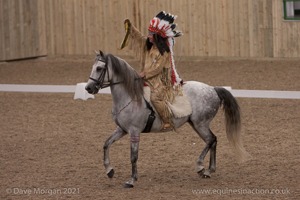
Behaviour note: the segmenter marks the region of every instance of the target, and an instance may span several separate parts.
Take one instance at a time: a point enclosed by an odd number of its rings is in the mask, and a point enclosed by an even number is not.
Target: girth
[[[155,113],[153,109],[149,103],[147,102],[145,98],[144,99],[144,100],[146,104],[147,107],[151,112],[148,117],[147,123],[143,131],[141,132],[145,133],[149,133],[150,132],[153,125],[153,123],[156,118]]]

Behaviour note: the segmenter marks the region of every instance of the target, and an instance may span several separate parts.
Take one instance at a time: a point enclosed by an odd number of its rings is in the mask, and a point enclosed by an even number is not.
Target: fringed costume
[[[173,127],[172,118],[172,113],[169,108],[168,104],[172,104],[176,95],[182,95],[182,80],[179,76],[176,70],[173,55],[173,47],[175,42],[174,37],[182,36],[182,33],[174,30],[177,25],[173,23],[176,17],[163,11],[151,20],[148,29],[149,33],[147,37],[142,35],[138,29],[127,19],[124,22],[126,34],[121,46],[122,49],[128,44],[136,53],[139,56],[142,66],[140,75],[144,78],[146,85],[150,87],[151,91],[150,99],[157,112],[158,112],[164,124],[164,128]]]

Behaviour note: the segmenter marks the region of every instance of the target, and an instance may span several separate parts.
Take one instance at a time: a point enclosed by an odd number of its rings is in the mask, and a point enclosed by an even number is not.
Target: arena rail
[[[74,93],[74,99],[81,99],[85,100],[89,98],[94,98],[94,96],[87,93],[84,88],[86,83],[79,83],[76,85],[40,85],[18,84],[0,84],[0,92],[23,92],[46,93]],[[235,97],[250,98],[264,98],[287,99],[300,99],[300,91],[289,91],[267,90],[249,90],[233,89],[229,86],[222,86],[231,92]],[[100,94],[110,94],[110,88],[106,88],[99,91]]]

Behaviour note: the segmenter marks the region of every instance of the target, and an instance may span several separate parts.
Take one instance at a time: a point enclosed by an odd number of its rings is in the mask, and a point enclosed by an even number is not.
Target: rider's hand
[[[143,78],[145,77],[145,72],[140,72],[139,75],[142,79]]]

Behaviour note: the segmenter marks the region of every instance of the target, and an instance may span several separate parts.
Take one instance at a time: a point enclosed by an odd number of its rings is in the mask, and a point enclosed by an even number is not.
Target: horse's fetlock
[[[108,149],[109,145],[108,144],[104,144],[103,149],[104,151]]]

